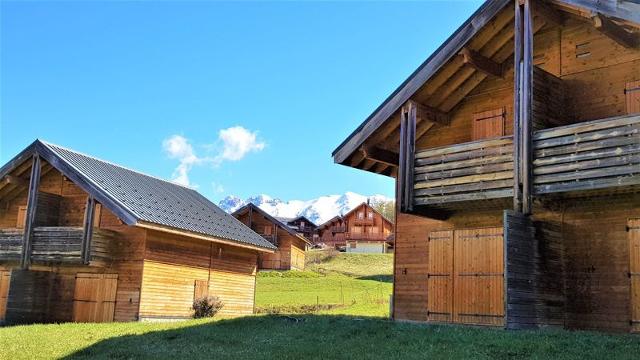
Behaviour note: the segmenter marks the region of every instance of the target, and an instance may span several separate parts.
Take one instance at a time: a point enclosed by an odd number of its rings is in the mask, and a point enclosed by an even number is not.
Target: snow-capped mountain
[[[372,202],[387,201],[392,201],[392,199],[382,195],[367,196],[347,191],[344,195],[329,195],[306,201],[298,200],[283,201],[263,194],[243,200],[235,196],[228,196],[219,202],[217,206],[230,213],[249,203],[253,203],[271,215],[279,217],[294,217],[302,215],[319,225],[338,215],[346,213],[355,207],[368,199]]]

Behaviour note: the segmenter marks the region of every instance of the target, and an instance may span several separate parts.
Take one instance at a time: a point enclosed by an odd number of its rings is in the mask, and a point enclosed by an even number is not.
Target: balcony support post
[[[397,201],[400,205],[400,211],[404,213],[411,213],[413,210],[413,197],[414,175],[415,139],[417,116],[417,108],[415,102],[409,101],[401,108],[400,143],[399,168],[398,177]]]
[[[530,0],[515,1],[514,52],[514,161],[514,210],[519,213],[530,214],[532,206],[531,186],[532,182],[532,121],[531,116],[533,81],[533,21]]]
[[[83,230],[83,234],[81,246],[81,255],[83,264],[88,265],[91,259],[91,243],[93,232],[94,219],[95,211],[95,207],[96,201],[91,195],[87,199],[84,217]]]
[[[36,214],[37,210],[38,192],[41,168],[39,155],[37,153],[33,155],[32,162],[28,193],[26,218],[23,237],[21,260],[21,268],[26,270],[31,262],[31,252],[33,236],[33,232],[35,225]]]

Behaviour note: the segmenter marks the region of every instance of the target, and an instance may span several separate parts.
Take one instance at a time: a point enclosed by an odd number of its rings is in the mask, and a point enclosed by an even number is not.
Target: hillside
[[[307,271],[278,271],[260,272],[257,279],[256,300],[256,309],[262,313],[313,313],[387,317],[389,313],[389,299],[392,288],[392,254],[371,255],[342,253],[322,251],[309,251],[307,257]]]

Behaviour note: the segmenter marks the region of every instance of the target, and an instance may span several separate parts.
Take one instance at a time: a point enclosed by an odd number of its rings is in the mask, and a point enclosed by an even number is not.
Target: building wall
[[[378,254],[386,252],[386,242],[378,242],[356,241],[347,241],[346,248],[346,252],[351,253],[361,253]]]
[[[145,255],[140,308],[140,319],[175,318],[187,318],[191,316],[197,281],[204,281],[208,286],[208,295],[220,297],[224,305],[220,315],[225,316],[234,316],[252,314],[254,306],[255,278],[257,255],[255,251],[222,245],[208,241],[195,239],[153,231],[149,231]]]

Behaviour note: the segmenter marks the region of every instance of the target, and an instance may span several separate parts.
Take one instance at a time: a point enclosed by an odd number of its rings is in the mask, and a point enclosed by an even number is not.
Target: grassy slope
[[[319,305],[326,308],[314,312],[324,314],[342,314],[368,316],[389,316],[389,297],[391,293],[392,255],[334,254],[317,251],[310,252],[306,271],[264,272],[259,273],[257,281],[256,305],[260,311],[295,312],[308,312],[301,307]]]
[[[606,335],[584,332],[548,331],[524,331],[514,332],[466,327],[427,326],[397,323],[381,319],[356,319],[344,316],[311,315],[299,317],[299,323],[285,317],[259,316],[213,322],[199,320],[167,324],[132,323],[40,325],[0,328],[0,359],[72,358],[145,358],[162,359],[166,358],[265,359],[333,359],[338,358],[379,359],[424,359],[429,358],[470,359],[505,359],[522,358],[553,359],[638,359],[640,355],[640,338],[630,335]]]

